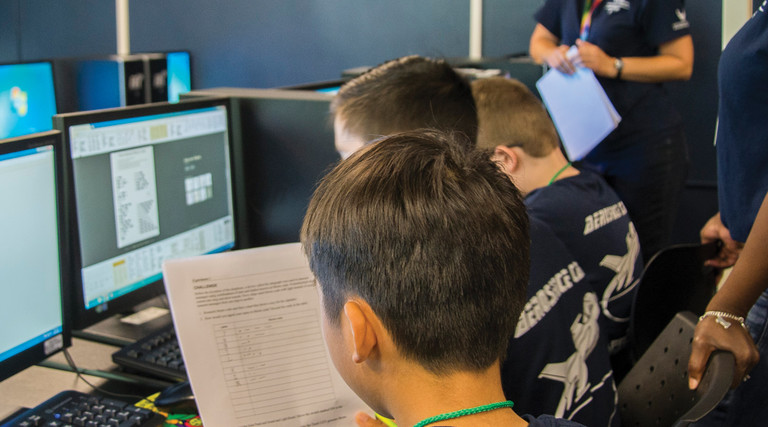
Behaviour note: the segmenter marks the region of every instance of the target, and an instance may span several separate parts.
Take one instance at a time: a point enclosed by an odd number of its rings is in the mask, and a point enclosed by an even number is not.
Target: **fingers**
[[[693,342],[691,355],[688,362],[689,384],[689,389],[694,390],[698,387],[704,372],[708,360],[713,348],[712,346],[705,343],[701,337],[695,337]]]
[[[568,50],[568,46],[563,45],[555,49],[545,58],[548,65],[552,68],[554,68],[563,73],[568,74],[573,74],[575,71],[575,67],[571,62],[566,56]]]
[[[698,387],[704,372],[711,353],[715,350],[724,350],[732,353],[735,360],[733,383],[730,387],[734,388],[740,384],[759,360],[759,354],[751,337],[746,330],[737,324],[726,328],[717,323],[712,316],[700,321],[696,327],[692,344],[692,349],[688,364],[689,380],[689,388],[694,389]]]
[[[355,420],[356,424],[360,427],[386,427],[388,426],[381,421],[372,417],[362,411],[355,414]]]
[[[746,346],[740,348],[733,352],[736,363],[734,370],[734,376],[731,388],[735,388],[743,381],[747,381],[749,373],[759,361],[759,353],[754,346]]]

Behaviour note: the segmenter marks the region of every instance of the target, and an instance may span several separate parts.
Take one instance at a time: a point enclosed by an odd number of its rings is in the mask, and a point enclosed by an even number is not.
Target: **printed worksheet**
[[[359,410],[368,410],[365,405],[344,382],[336,371],[328,353],[321,332],[321,309],[314,279],[300,245],[296,243],[165,261],[163,269],[165,284],[180,345],[203,424],[207,427],[281,426],[354,426],[354,414]]]
[[[160,235],[153,147],[149,146],[139,148],[121,151],[110,154],[110,163],[112,176],[113,198],[118,248],[122,248],[131,244]]]

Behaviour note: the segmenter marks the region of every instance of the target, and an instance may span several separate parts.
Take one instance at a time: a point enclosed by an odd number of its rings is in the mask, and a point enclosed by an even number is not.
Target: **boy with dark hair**
[[[432,130],[393,135],[357,152],[352,158],[342,162],[322,180],[310,202],[301,233],[301,240],[318,283],[323,309],[323,330],[334,364],[350,387],[376,412],[396,419],[399,425],[447,425],[459,426],[506,425],[573,425],[548,416],[519,418],[505,399],[500,382],[500,363],[524,302],[528,273],[528,221],[519,192],[486,156],[473,150],[468,152],[454,137]]]
[[[626,347],[628,322],[636,285],[643,267],[637,234],[624,205],[615,193],[599,175],[574,168],[562,153],[555,128],[540,101],[521,83],[512,79],[490,78],[476,81],[472,84],[480,122],[478,146],[492,151],[491,158],[496,161],[515,183],[524,195],[529,215],[545,222],[576,258],[598,293],[601,312],[601,333],[609,339],[609,350],[614,357],[614,371],[626,369],[621,351]]]
[[[464,133],[468,139],[469,145],[474,146],[477,130],[477,119],[470,83],[444,61],[416,56],[406,56],[385,63],[368,71],[343,85],[331,103],[331,112],[334,118],[335,142],[337,150],[343,159],[376,138],[394,133],[424,128],[429,128]]]

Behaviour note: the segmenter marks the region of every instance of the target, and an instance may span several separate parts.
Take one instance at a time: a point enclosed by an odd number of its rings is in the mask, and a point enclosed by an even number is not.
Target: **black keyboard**
[[[99,397],[71,390],[61,392],[34,408],[27,410],[6,423],[2,427],[25,427],[29,426],[72,427],[152,427],[161,426],[166,418],[154,412],[116,399]]]
[[[173,326],[169,325],[131,344],[112,354],[112,360],[117,364],[131,371],[154,376],[174,381],[183,381],[187,379],[187,374]]]

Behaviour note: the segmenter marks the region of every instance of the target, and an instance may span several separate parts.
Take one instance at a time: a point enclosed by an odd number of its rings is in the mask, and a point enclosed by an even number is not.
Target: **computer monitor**
[[[47,131],[52,129],[52,116],[57,113],[57,109],[52,66],[50,62],[31,62],[0,65],[0,139],[9,138],[39,132]]]
[[[181,94],[189,92],[192,88],[191,69],[191,64],[190,53],[186,51],[166,52],[167,66],[168,102],[179,102]]]
[[[0,212],[0,290],[0,324],[0,377],[1,381],[71,345],[70,333],[63,304],[62,284],[66,277],[67,235],[60,208],[62,182],[57,160],[61,147],[60,132],[50,131],[0,141],[0,199],[4,205]]]
[[[261,246],[293,242],[297,242],[306,209],[317,183],[341,158],[335,149],[332,122],[329,110],[332,95],[311,90],[292,90],[237,88],[214,88],[190,92],[181,98],[200,96],[229,96],[235,103],[240,117],[242,137],[242,157],[248,166],[244,171],[247,225],[243,225],[243,234],[247,236],[249,246]]]
[[[161,266],[166,259],[221,252],[234,248],[236,241],[232,157],[230,101],[225,97],[175,103],[161,103],[58,115],[54,117],[54,126],[63,133],[67,156],[65,170],[68,181],[67,203],[72,212],[73,264],[73,329],[81,330],[108,318],[114,319],[135,309],[142,302],[163,294]],[[127,343],[152,331],[121,322],[111,322],[121,327],[116,330],[101,330],[87,336],[94,339],[103,334],[106,341],[124,338]]]

